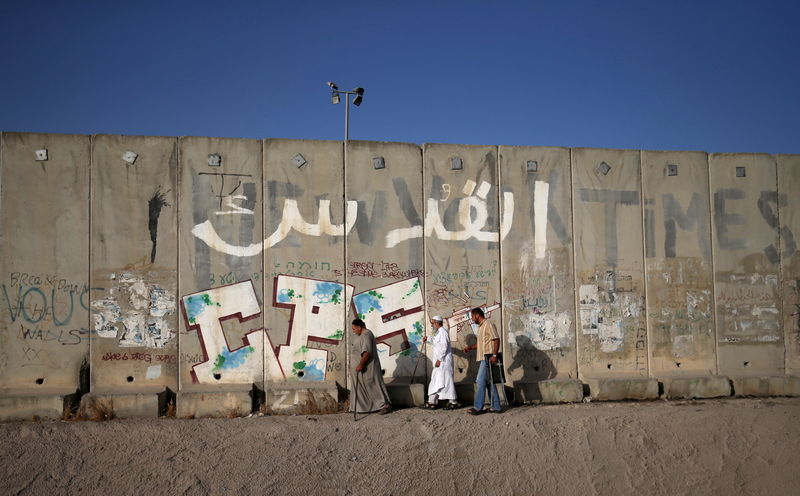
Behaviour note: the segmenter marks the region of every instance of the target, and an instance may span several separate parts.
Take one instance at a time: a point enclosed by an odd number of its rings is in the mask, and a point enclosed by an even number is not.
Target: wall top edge
[[[800,157],[800,153],[735,152],[709,152],[701,150],[674,150],[601,148],[595,147],[577,147],[534,145],[502,145],[480,144],[446,143],[427,143],[417,144],[412,142],[394,141],[348,140],[353,144],[397,145],[412,146],[425,150],[429,148],[444,146],[450,147],[483,148],[494,147],[498,149],[524,149],[590,151],[638,152],[651,153],[704,153],[711,157],[726,157],[746,155],[790,159],[796,157]],[[19,131],[0,131],[0,136],[28,135],[33,136],[49,136],[95,138],[107,137],[134,138],[151,138],[185,140],[195,140],[206,139],[230,141],[294,142],[319,143],[343,143],[343,140],[309,140],[286,138],[246,138],[203,136],[175,136],[136,134],[131,135],[102,133],[89,134],[67,133],[54,133]]]

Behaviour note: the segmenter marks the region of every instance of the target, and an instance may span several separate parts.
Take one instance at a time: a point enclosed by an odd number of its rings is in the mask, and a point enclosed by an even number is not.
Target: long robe
[[[432,360],[434,365],[432,369],[431,378],[428,390],[429,395],[437,394],[439,399],[456,400],[456,392],[453,380],[453,357],[448,330],[443,325],[431,339],[433,350]],[[435,367],[436,360],[440,361],[439,367]]]
[[[355,361],[356,365],[365,351],[371,355],[361,372],[353,371],[353,378],[354,392],[357,376],[357,413],[375,412],[390,404],[389,396],[383,379],[381,366],[374,336],[370,330],[364,329],[359,337],[358,348],[358,356]],[[351,411],[353,411],[356,398],[354,393],[351,398]]]

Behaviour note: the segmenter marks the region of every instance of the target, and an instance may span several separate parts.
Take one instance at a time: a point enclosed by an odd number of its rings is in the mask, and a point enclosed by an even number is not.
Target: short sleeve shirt
[[[493,352],[493,346],[492,341],[499,338],[496,328],[493,323],[486,319],[479,325],[478,332],[478,346],[476,360],[480,361],[484,360],[484,355]]]

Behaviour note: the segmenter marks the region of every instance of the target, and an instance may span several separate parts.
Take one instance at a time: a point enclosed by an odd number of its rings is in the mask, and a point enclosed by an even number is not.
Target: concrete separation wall
[[[578,367],[580,375],[595,376],[648,376],[648,361],[644,298],[644,277],[640,166],[639,151],[627,150],[574,149],[573,154],[573,185],[575,266],[578,310],[580,321],[578,336]]]
[[[709,161],[714,241],[713,249],[716,320],[719,372],[724,375],[783,374],[785,366],[783,320],[781,316],[782,305],[779,288],[780,252],[776,163],[772,156],[760,154],[712,154]]]
[[[0,137],[0,279],[0,417],[53,416],[79,392],[87,409],[111,400],[122,416],[161,415],[177,402],[177,416],[246,414],[256,408],[277,411],[308,403],[334,410],[348,388],[355,341],[348,322],[358,315],[376,335],[385,379],[397,404],[421,402],[422,388],[431,371],[430,353],[423,353],[422,340],[432,315],[443,315],[450,330],[459,395],[469,402],[478,362],[462,348],[476,341],[468,310],[481,306],[501,333],[508,385],[514,387],[518,401],[579,401],[584,383],[594,399],[651,398],[662,392],[673,398],[758,394],[796,394],[800,364],[800,259],[798,252],[800,167],[799,155],[725,154],[623,150],[358,142],[287,140],[257,140],[191,137],[81,136],[4,133]]]
[[[577,363],[575,343],[576,322],[572,238],[572,208],[569,148],[500,147],[500,179],[504,198],[513,199],[513,207],[503,219],[514,226],[501,242],[502,262],[502,312],[505,329],[506,367],[509,378],[520,395],[545,379],[577,379]],[[537,387],[530,391],[533,399],[542,394]]]
[[[643,151],[642,156],[642,171],[644,206],[644,228],[647,296],[646,301],[651,375],[716,374],[713,284],[707,155],[702,152],[657,152]]]
[[[50,392],[63,393],[75,392],[80,386],[80,371],[89,358],[89,304],[92,292],[89,283],[89,192],[90,138],[86,136],[4,133],[2,143],[2,197],[0,201],[2,232],[1,280],[0,331],[0,391]]]
[[[92,155],[91,248],[92,257],[91,296],[92,321],[91,390],[131,391],[177,389],[178,351],[177,271],[177,169],[177,140],[173,138],[102,136],[93,137]]]

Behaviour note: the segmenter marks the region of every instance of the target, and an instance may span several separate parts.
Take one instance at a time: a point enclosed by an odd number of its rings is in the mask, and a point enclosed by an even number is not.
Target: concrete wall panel
[[[355,208],[351,218],[345,219],[343,196],[343,144],[336,141],[266,140],[264,144],[265,154],[265,173],[264,188],[265,246],[264,257],[266,292],[265,318],[268,340],[265,359],[267,378],[271,381],[334,381],[346,385],[346,337],[349,327],[345,327],[346,308],[352,296],[352,289],[344,285],[344,264],[345,234],[355,223]]]
[[[179,139],[179,286],[181,318],[180,322],[180,387],[192,384],[236,384],[259,383],[263,381],[263,274],[262,259],[263,243],[262,208],[262,144],[260,140],[185,137]]]
[[[716,344],[713,317],[713,277],[708,179],[708,156],[703,152],[670,152],[642,151],[642,179],[643,183],[645,252],[647,287],[647,317],[651,376],[661,376],[675,374],[712,374],[716,372]]]
[[[2,150],[2,205],[2,250],[0,274],[2,289],[0,311],[0,393],[12,390],[73,392],[79,387],[80,367],[88,360],[89,336],[89,189],[90,136],[70,135],[4,133]],[[46,150],[47,160],[36,161],[36,150]]]
[[[786,364],[786,372],[795,375],[800,374],[800,252],[797,247],[800,242],[800,165],[800,155],[777,155],[778,181],[779,217],[781,232],[781,282],[783,322],[785,340]]]
[[[93,292],[91,302],[92,320],[91,388],[120,392],[148,387],[177,389],[178,372],[177,248],[177,138],[100,135],[92,139],[91,259]]]
[[[473,381],[477,372],[476,351],[464,355],[462,348],[475,343],[476,337],[469,320],[471,307],[481,306],[502,335],[503,328],[500,309],[500,257],[499,242],[510,230],[511,226],[500,224],[498,186],[497,147],[435,144],[424,144],[423,149],[423,174],[426,205],[424,223],[426,262],[426,297],[428,315],[443,315],[449,328],[455,361],[455,380],[460,383]],[[512,208],[511,203],[504,200],[503,205]]]
[[[566,148],[504,147],[499,148],[502,191],[514,195],[513,227],[501,243],[503,300],[502,314],[506,329],[507,373],[510,381],[531,382],[554,378],[577,378],[577,366],[575,348],[576,319],[575,314],[572,233],[572,218],[570,152]]]
[[[710,159],[710,184],[712,199],[712,221],[716,318],[719,373],[725,375],[782,373],[784,369],[783,324],[778,286],[780,262],[778,231],[776,163],[773,157],[763,154],[711,154]]]
[[[640,180],[640,152],[631,150],[574,149],[572,153],[575,267],[579,322],[578,339],[578,365],[580,376],[625,375],[648,375],[645,315],[641,195]]]
[[[347,237],[347,283],[353,286],[355,294],[351,307],[350,320],[356,315],[362,318],[377,338],[381,364],[387,383],[396,379],[407,381],[413,375],[424,380],[427,362],[420,356],[426,324],[424,306],[424,258],[422,229],[412,232],[415,226],[421,226],[424,212],[422,181],[422,154],[419,146],[402,143],[354,142],[350,141],[347,158],[347,199],[356,203],[358,211],[355,226]],[[357,358],[356,339],[351,335],[351,359]]]

